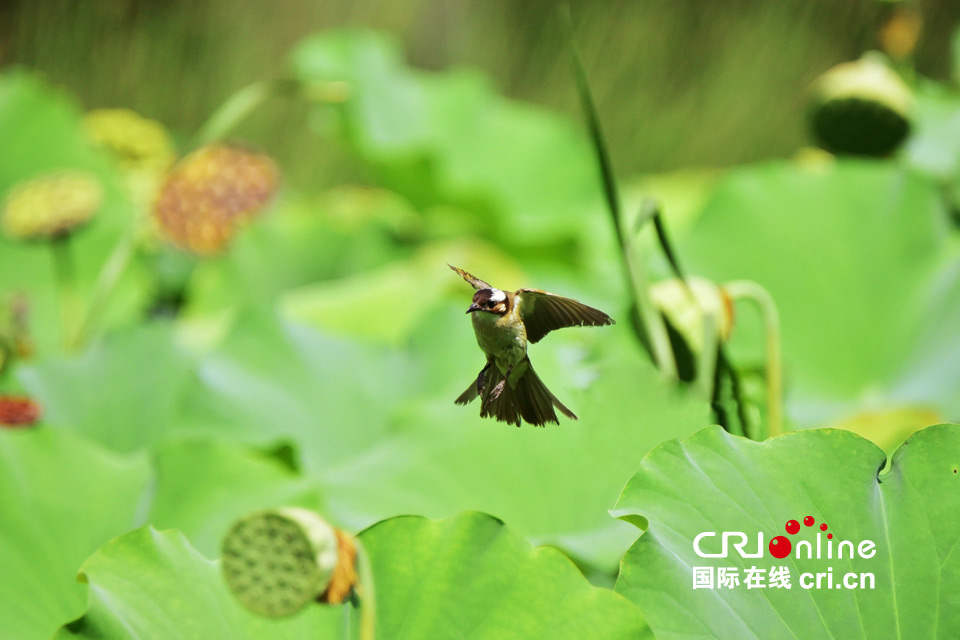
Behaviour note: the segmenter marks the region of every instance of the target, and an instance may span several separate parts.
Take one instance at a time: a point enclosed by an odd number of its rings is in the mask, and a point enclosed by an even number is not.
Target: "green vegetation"
[[[76,99],[25,67],[0,71],[0,197],[16,224],[0,235],[0,615],[10,638],[368,638],[374,616],[377,638],[952,638],[960,635],[960,473],[960,363],[960,127],[960,93],[953,84],[911,76],[910,136],[903,147],[877,158],[833,156],[817,150],[722,170],[687,169],[626,179],[616,172],[582,66],[568,76],[567,91],[585,106],[586,125],[546,108],[504,97],[476,70],[428,71],[408,65],[401,47],[377,32],[349,30],[313,34],[292,50],[286,70],[238,91],[196,128],[173,129],[122,110],[84,112]],[[533,286],[576,298],[611,313],[615,327],[564,330],[532,348],[540,376],[581,418],[541,429],[480,420],[478,407],[452,404],[483,364],[465,310],[473,292],[445,264],[455,264],[506,290]],[[291,507],[313,510],[332,525],[325,537],[357,542],[359,579],[346,605],[313,602],[286,619],[259,617],[230,593],[219,564],[223,540],[235,523],[253,513]],[[874,542],[876,555],[836,561],[837,572],[871,573],[874,589],[819,591],[801,586],[801,573],[825,571],[825,560],[768,556],[766,542],[806,515],[841,540]],[[312,155],[295,162],[265,145],[246,145],[237,133],[280,97],[308,113],[295,132],[319,156],[333,148],[361,178],[315,189],[282,175],[310,175]],[[695,553],[699,533],[746,532],[751,550],[762,533],[762,559],[729,555],[719,567],[788,566],[793,589],[692,589],[692,568],[717,564]],[[49,177],[81,185],[82,208]],[[298,536],[289,522],[263,537]],[[280,546],[259,570],[289,557]],[[331,562],[307,577],[336,575]],[[287,583],[271,576],[281,601]],[[25,188],[42,192],[24,206]]]

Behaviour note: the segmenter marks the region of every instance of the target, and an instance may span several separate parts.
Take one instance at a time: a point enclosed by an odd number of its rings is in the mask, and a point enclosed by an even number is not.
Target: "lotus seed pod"
[[[729,337],[733,322],[733,306],[731,301],[721,288],[712,282],[703,278],[687,278],[688,289],[680,279],[673,278],[657,282],[651,286],[651,297],[654,304],[672,326],[683,338],[694,354],[699,354],[703,350],[706,328],[705,318],[709,314],[714,320],[714,330],[718,339],[723,342]]]
[[[3,208],[2,219],[3,231],[11,238],[22,240],[39,240],[57,238],[68,234],[91,219],[102,203],[102,189],[94,176],[74,171],[64,171],[45,174],[18,184],[9,193]]]
[[[20,428],[32,426],[38,422],[40,418],[41,412],[40,406],[35,402],[29,398],[22,396],[0,396],[0,425],[7,427],[18,427]]]
[[[137,205],[145,207],[152,203],[164,175],[173,163],[176,156],[169,134],[160,122],[147,119],[128,109],[102,109],[88,112],[84,118],[84,127],[91,142],[113,157],[120,169],[131,196]]]
[[[174,245],[201,255],[213,254],[225,250],[239,226],[260,213],[276,191],[279,180],[279,172],[273,161],[264,155],[225,145],[212,145],[197,150],[182,159],[168,174],[157,197],[154,209],[155,216],[164,234]]]
[[[336,530],[314,512],[298,508],[283,508],[255,513],[238,521],[224,539],[222,569],[227,585],[241,603],[251,611],[267,617],[282,617],[292,615],[311,602],[317,601],[329,587],[337,566],[339,554],[339,542]]]
[[[174,161],[175,153],[168,133],[161,123],[147,119],[128,109],[100,109],[88,112],[84,117],[83,124],[88,136],[93,143],[109,153],[127,170],[165,171]]]
[[[910,114],[913,102],[911,90],[896,73],[874,57],[867,56],[857,61],[838,65],[820,77],[815,86],[815,98],[811,114],[811,123],[814,136],[823,148],[838,155],[860,155],[882,157],[891,154],[905,141],[910,129]]]

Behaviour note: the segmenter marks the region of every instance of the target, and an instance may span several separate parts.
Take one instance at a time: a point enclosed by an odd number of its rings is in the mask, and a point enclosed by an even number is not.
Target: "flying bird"
[[[575,421],[578,417],[549,391],[534,371],[527,354],[527,344],[539,342],[551,330],[574,326],[601,326],[614,324],[614,320],[605,313],[572,299],[535,289],[520,289],[514,292],[503,291],[459,268],[447,265],[477,290],[468,309],[479,346],[486,356],[487,362],[474,381],[454,402],[463,406],[481,397],[481,417],[493,417],[500,421],[520,426],[522,420],[534,426],[542,426],[549,422],[559,424],[554,408]]]

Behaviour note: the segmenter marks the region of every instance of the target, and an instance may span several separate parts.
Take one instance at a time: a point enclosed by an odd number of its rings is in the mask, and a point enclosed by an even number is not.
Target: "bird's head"
[[[501,290],[493,288],[485,288],[479,290],[474,294],[472,303],[465,313],[470,313],[479,311],[502,315],[507,312],[507,295]]]

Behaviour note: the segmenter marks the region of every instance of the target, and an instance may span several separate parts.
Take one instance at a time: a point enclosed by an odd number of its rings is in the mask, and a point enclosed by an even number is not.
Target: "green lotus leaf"
[[[84,588],[75,581],[76,572],[83,560],[111,538],[132,528],[149,478],[148,461],[142,456],[122,456],[102,449],[67,431],[42,427],[22,432],[0,431],[0,511],[3,524],[0,531],[0,617],[3,621],[3,636],[22,640],[46,640],[59,625],[83,612]]]
[[[206,314],[241,305],[261,305],[271,302],[285,291],[332,281],[387,264],[393,259],[405,256],[410,248],[409,238],[422,226],[422,220],[402,197],[392,192],[368,187],[341,187],[316,198],[298,197],[287,192],[269,214],[239,233],[226,254],[205,259],[197,265],[189,280],[184,313],[188,315]]]
[[[885,454],[870,442],[845,430],[802,430],[758,444],[711,427],[685,440],[666,442],[649,453],[619,499],[615,514],[647,529],[623,559],[616,590],[639,605],[657,638],[764,638],[954,638],[960,636],[960,557],[955,552],[960,542],[960,425],[939,425],[915,433],[894,454],[884,470]],[[746,552],[756,553],[760,533],[762,558],[744,558],[730,546],[726,557],[701,557],[695,550],[695,539],[705,531],[715,535],[700,540],[702,553],[722,553],[721,533],[738,531],[747,535]],[[773,587],[766,581],[772,567],[787,567],[791,588]],[[782,559],[774,557],[768,545],[776,535],[790,540],[790,553]],[[714,588],[693,588],[694,569],[713,574]],[[717,578],[721,568],[737,571],[739,585],[720,587]],[[747,570],[762,569],[765,587],[747,588]],[[799,531],[792,534],[787,523],[793,519]]]
[[[955,363],[957,310],[960,306],[960,278],[956,269],[960,245],[937,187],[925,179],[885,162],[837,161],[812,168],[779,161],[728,172],[679,248],[689,272],[722,282],[746,278],[761,283],[772,295],[780,311],[789,417],[801,427],[826,426],[860,412],[917,406],[951,415],[960,409],[956,392],[960,377]],[[733,354],[742,362],[761,357],[763,333],[748,310],[738,315],[733,337]]]
[[[359,535],[371,562],[376,589],[378,637],[400,640],[407,638],[552,639],[596,637],[611,640],[643,637],[647,627],[635,606],[611,591],[591,586],[570,561],[554,548],[535,548],[496,519],[480,513],[465,513],[447,520],[433,521],[417,517],[398,517],[377,524]],[[91,586],[88,614],[63,628],[57,638],[86,638],[104,640],[127,638],[273,638],[288,639],[338,637],[345,612],[340,608],[315,605],[290,618],[277,621],[255,616],[242,608],[227,590],[216,563],[203,558],[178,532],[142,528],[112,541],[87,561],[81,571]]]
[[[360,31],[343,31],[320,34],[306,39],[293,51],[292,60],[295,75],[309,82],[347,82],[350,94],[334,118],[328,107],[320,111],[352,145],[360,157],[377,168],[386,184],[421,205],[450,204],[490,216],[509,231],[507,238],[533,234],[546,241],[576,233],[585,208],[596,202],[599,195],[596,171],[584,136],[572,123],[548,111],[498,96],[483,76],[471,71],[432,73],[408,68],[396,44],[376,33]]]
[[[222,538],[236,520],[250,511],[282,505],[322,510],[324,505],[316,484],[305,479],[276,456],[223,442],[197,439],[173,441],[160,447],[153,456],[154,487],[148,520],[155,528],[176,528],[186,535],[192,545],[205,555],[212,557],[219,553]]]
[[[187,390],[195,382],[190,358],[176,342],[172,325],[165,323],[150,323],[115,332],[77,356],[52,357],[20,368],[17,373],[23,387],[42,403],[47,421],[58,426],[73,428],[103,445],[120,452],[134,451],[158,442],[178,431],[180,410]]]
[[[144,640],[179,638],[190,640],[275,638],[279,640],[339,637],[340,611],[331,608],[313,607],[292,618],[279,621],[263,618],[243,608],[226,588],[217,563],[206,558],[193,548],[182,534],[176,531],[158,531],[150,527],[143,527],[113,540],[86,561],[81,568],[81,579],[90,585],[87,613],[63,627],[54,637],[58,640],[73,638],[112,640],[136,638]]]
[[[507,638],[637,638],[646,626],[636,610],[609,591],[591,586],[562,553],[550,547],[532,548],[528,542],[497,519],[478,513],[465,513],[445,520],[433,521],[418,517],[398,517],[381,522],[362,533],[360,537],[370,555],[377,589],[379,634],[387,638]]]
[[[304,479],[279,458],[231,444],[197,440],[174,441],[158,447],[149,466],[145,455],[122,456],[105,450],[70,431],[45,427],[23,432],[0,432],[0,504],[4,505],[4,527],[0,528],[0,571],[9,578],[0,583],[0,614],[13,638],[48,638],[53,629],[82,613],[84,588],[74,579],[81,562],[104,543],[144,522],[182,530],[197,548],[212,556],[219,552],[222,537],[237,518],[253,510],[283,504],[318,509],[324,507],[315,482]]]
[[[299,448],[305,471],[326,476],[335,474],[354,457],[389,440],[391,414],[402,397],[411,393],[420,373],[416,362],[403,353],[393,352],[318,333],[304,327],[280,322],[272,315],[253,312],[240,316],[220,348],[201,360],[197,372],[200,384],[191,387],[184,409],[185,428],[198,432],[228,434],[231,438],[260,444],[293,443]]]

